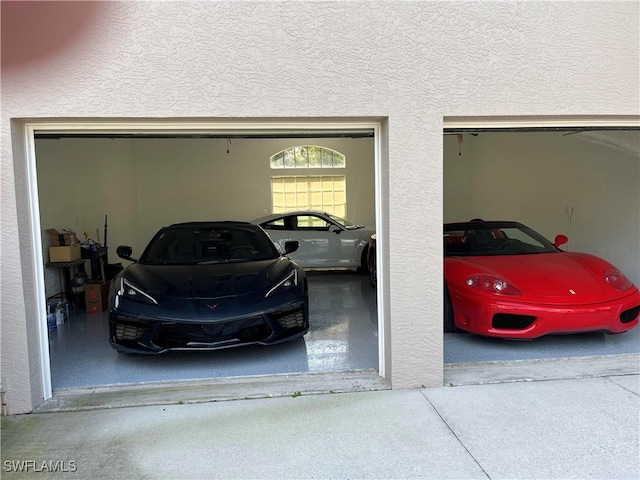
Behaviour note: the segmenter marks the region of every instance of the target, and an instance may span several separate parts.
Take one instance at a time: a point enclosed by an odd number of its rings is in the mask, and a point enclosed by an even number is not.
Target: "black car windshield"
[[[162,229],[151,241],[138,262],[144,264],[162,264],[189,265],[254,261],[278,258],[280,255],[267,235],[260,228],[250,225],[192,225],[173,226]]]
[[[548,253],[553,253],[561,251],[542,236],[528,227],[516,222],[487,222],[475,221],[466,223],[444,224],[444,256],[459,256],[512,255]]]

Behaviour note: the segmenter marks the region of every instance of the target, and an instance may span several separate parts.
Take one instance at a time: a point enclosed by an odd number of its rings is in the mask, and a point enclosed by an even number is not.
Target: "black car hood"
[[[166,299],[215,299],[229,297],[235,297],[259,293],[271,288],[287,274],[295,266],[290,260],[284,257],[275,259],[256,261],[190,265],[150,265],[134,264],[128,267],[123,273],[124,277],[136,286],[154,297],[162,297]]]

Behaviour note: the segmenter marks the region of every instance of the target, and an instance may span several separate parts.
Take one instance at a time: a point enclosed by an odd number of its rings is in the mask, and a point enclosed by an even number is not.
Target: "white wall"
[[[441,244],[442,204],[442,124],[444,116],[563,116],[638,115],[640,104],[639,3],[622,1],[583,2],[578,9],[573,2],[385,2],[266,2],[256,1],[202,2],[2,2],[3,46],[10,45],[2,59],[1,167],[2,371],[9,386],[6,398],[13,413],[29,411],[37,403],[42,380],[39,357],[22,346],[37,320],[32,271],[40,244],[31,239],[25,143],[19,132],[23,121],[54,118],[126,118],[283,119],[362,118],[383,120],[385,135],[381,169],[385,208],[378,229],[388,245],[383,246],[384,289],[389,323],[385,326],[387,374],[394,388],[442,384],[442,317]],[[28,24],[38,15],[45,20],[36,30]],[[60,42],[55,29],[70,33]],[[71,15],[64,10],[85,11],[86,15]],[[29,16],[19,11],[29,4]]]
[[[469,135],[463,135],[460,143],[457,135],[445,135],[443,145],[443,222],[452,222],[466,221],[476,217],[470,211],[474,208],[470,202],[470,162],[475,161],[475,157],[471,158],[469,144],[473,137]]]
[[[596,254],[620,267],[633,282],[640,285],[640,149],[640,132],[610,133],[611,142],[606,144],[585,140],[584,134],[544,133],[527,133],[482,133],[477,136],[464,135],[462,156],[458,156],[458,143],[455,135],[446,135],[444,161],[444,217],[446,222],[465,221],[475,217],[498,220],[516,220],[528,225],[551,240],[559,233],[570,236],[569,250]],[[570,219],[566,212],[566,207],[574,207]],[[616,148],[616,142],[623,147],[629,145],[636,148]],[[629,141],[623,143],[621,135]]]
[[[271,213],[270,176],[275,175],[298,175],[329,174],[327,169],[275,170],[270,169],[269,157],[286,148],[299,145],[319,145],[339,151],[346,156],[346,168],[339,171],[331,170],[331,174],[345,174],[347,178],[347,216],[355,221],[375,227],[374,150],[373,139],[307,139],[233,139],[227,152],[227,141],[223,139],[208,140],[202,139],[177,139],[136,141],[135,158],[137,172],[139,212],[138,245],[143,247],[155,232],[163,225],[184,221],[213,219],[250,221]]]

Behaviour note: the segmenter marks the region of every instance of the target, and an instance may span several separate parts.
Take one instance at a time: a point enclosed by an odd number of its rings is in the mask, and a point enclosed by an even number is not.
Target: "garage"
[[[185,221],[215,212],[213,216],[238,212],[237,217],[245,221],[272,212],[274,170],[269,168],[268,157],[293,145],[312,144],[347,153],[349,184],[349,207],[363,223],[375,224],[375,147],[372,133],[343,131],[318,134],[269,134],[129,135],[44,133],[36,136],[38,174],[49,181],[39,185],[42,225],[68,225],[97,239],[108,231],[110,245],[130,242],[140,252],[156,225]],[[477,126],[447,124],[444,133],[444,222],[477,217],[512,219],[531,225],[548,238],[560,233],[569,236],[568,249],[593,253],[625,267],[625,272],[634,282],[639,283],[637,219],[634,224],[633,199],[639,188],[637,164],[639,136],[637,128],[534,127],[491,128],[490,121]],[[367,277],[348,271],[308,271],[309,275],[313,326],[304,340],[271,347],[262,346],[197,353],[176,352],[158,357],[116,354],[108,345],[107,312],[85,313],[82,303],[70,307],[70,321],[49,332],[53,390],[104,385],[302,373],[362,371],[379,372],[377,291],[372,288]],[[619,335],[596,333],[545,336],[525,343],[461,333],[444,333],[444,363],[447,368],[492,362],[629,354],[638,352],[638,329]],[[59,272],[45,269],[47,297],[60,285]],[[131,186],[132,191],[110,191],[110,181]],[[102,211],[117,212],[102,231]],[[82,171],[82,176],[95,181],[74,181],[68,171]],[[120,240],[133,225],[134,241]],[[215,182],[218,178],[234,178],[233,186]],[[138,218],[131,217],[131,208],[138,201]],[[244,183],[250,183],[251,196],[241,189]],[[71,194],[62,196],[56,187],[61,185]],[[262,190],[251,179],[261,175]],[[156,178],[146,178],[145,172],[156,170]],[[191,189],[191,178],[203,183]],[[91,271],[93,265],[86,260],[84,270]],[[250,162],[261,156],[262,165]],[[613,244],[609,232],[617,232]],[[123,262],[112,254],[111,262]],[[43,245],[49,240],[45,231]]]
[[[518,221],[532,228],[551,241],[559,234],[568,236],[568,244],[560,247],[567,251],[589,253],[602,258],[618,267],[635,284],[640,283],[640,263],[639,186],[640,130],[632,125],[613,128],[602,125],[568,125],[531,121],[473,123],[469,121],[445,123],[444,152],[444,222],[466,222],[474,219]],[[445,333],[444,346],[445,381],[455,381],[457,372],[464,366],[509,361],[542,361],[557,359],[636,354],[640,351],[640,331],[636,328],[620,334],[593,332],[568,335],[549,335],[530,340],[520,341],[481,336],[465,332]]]
[[[256,127],[308,131],[309,124],[323,124],[330,130],[375,129],[374,193],[353,213],[347,204],[349,220],[369,225],[362,211],[374,212],[378,246],[377,333],[377,372],[392,389],[443,386],[444,347],[441,231],[445,214],[453,220],[474,218],[450,200],[460,193],[442,184],[458,168],[481,218],[498,215],[526,222],[548,237],[568,229],[567,207],[573,207],[570,249],[599,252],[611,245],[612,227],[627,247],[639,234],[617,216],[623,209],[609,200],[620,192],[598,190],[599,200],[564,196],[552,180],[539,185],[538,194],[520,178],[519,191],[528,202],[500,201],[488,172],[518,174],[514,163],[479,162],[485,167],[473,172],[460,162],[444,163],[444,145],[452,144],[451,156],[465,161],[488,147],[481,132],[463,132],[462,157],[452,122],[465,118],[475,128],[484,121],[543,120],[550,126],[638,127],[638,4],[627,2],[588,3],[578,10],[568,3],[418,2],[403,3],[335,2],[286,2],[275,9],[271,3],[220,1],[193,5],[180,2],[84,2],[70,7],[62,2],[3,2],[2,109],[2,225],[2,394],[9,413],[30,413],[52,394],[45,297],[58,291],[56,275],[50,271],[45,283],[47,228],[72,229],[84,240],[84,231],[104,244],[105,214],[108,218],[109,264],[120,263],[112,249],[121,242],[138,251],[159,225],[180,220],[174,191],[139,197],[132,194],[161,176],[152,164],[140,164],[141,171],[130,171],[140,151],[107,138],[78,138],[109,144],[111,156],[98,149],[66,161],[71,170],[39,173],[35,133],[131,134],[134,123],[149,134],[158,134],[158,124],[172,123],[181,134],[222,133],[221,141],[197,162],[201,169],[211,167],[204,158],[235,156],[242,145],[229,135]],[[214,207],[195,200],[193,181],[174,165],[169,175],[195,216],[213,218],[219,197],[230,194],[232,181],[209,192]],[[563,162],[560,174],[591,172],[579,181],[588,190],[611,172],[590,160],[580,169]],[[598,253],[618,264],[638,250],[634,245],[628,254],[616,247]],[[244,220],[259,217],[270,204],[268,193],[260,206],[237,212]],[[148,211],[141,219],[96,208],[96,201],[116,204],[119,212]],[[637,219],[638,187],[630,185],[627,219]],[[582,231],[586,214],[599,219],[596,233]],[[269,159],[290,144],[268,150],[262,172],[271,178]],[[61,201],[40,203],[40,186]],[[79,171],[84,173],[71,192],[60,192]],[[184,147],[181,163],[193,162],[194,147]],[[228,165],[241,178],[247,178],[241,162]],[[59,219],[42,217],[41,209],[58,209]],[[202,174],[195,183],[202,188],[216,179]],[[512,144],[507,158],[529,153]],[[207,123],[227,124],[224,132],[208,129]],[[160,158],[168,154],[158,145],[149,149]],[[542,211],[554,224],[540,222],[536,212]],[[488,187],[484,197],[475,193],[482,185]],[[268,182],[254,193],[271,191]],[[78,216],[61,217],[81,207]],[[628,186],[637,173],[621,180]],[[633,276],[628,264],[618,266]],[[527,172],[539,179],[542,170]],[[124,231],[140,231],[130,239]],[[599,211],[605,203],[610,217]],[[554,194],[560,205],[549,205]],[[347,185],[347,195],[359,194]]]
[[[50,326],[48,333],[52,390],[141,383],[307,373],[366,372],[378,383],[380,369],[377,300],[368,276],[352,267],[308,269],[310,330],[303,338],[272,346],[259,345],[196,352],[174,351],[159,355],[121,355],[109,346],[108,315],[105,296],[110,278],[132,262],[116,257],[116,245],[129,245],[139,256],[159,227],[188,221],[228,220],[251,221],[276,211],[311,210],[331,211],[358,224],[358,235],[369,237],[375,229],[375,139],[373,127],[329,128],[325,125],[302,131],[281,129],[185,133],[116,133],[45,131],[34,134],[44,261],[44,283],[49,312],[62,305],[66,322]],[[69,263],[51,262],[47,254],[52,242],[51,227],[58,233],[73,229],[81,244],[82,258]],[[290,151],[310,148],[323,148],[325,161],[315,165],[294,160],[276,163]],[[93,292],[101,288],[102,305],[87,303],[89,289]],[[326,160],[327,152],[342,156],[339,165]],[[352,231],[337,232],[344,241]],[[366,258],[364,249],[358,255]]]

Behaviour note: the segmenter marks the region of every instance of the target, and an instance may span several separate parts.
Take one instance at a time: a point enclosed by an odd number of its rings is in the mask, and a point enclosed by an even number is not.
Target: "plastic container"
[[[51,307],[49,307],[47,314],[47,326],[49,330],[56,329],[57,325],[56,320],[56,314],[53,312],[51,312]]]
[[[56,326],[63,324],[68,318],[68,304],[65,302],[60,302],[56,305],[55,314],[55,320]]]

